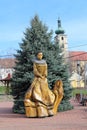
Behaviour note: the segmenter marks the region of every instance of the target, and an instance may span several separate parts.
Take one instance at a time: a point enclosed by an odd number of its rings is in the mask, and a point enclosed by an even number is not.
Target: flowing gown
[[[26,93],[25,98],[25,106],[27,107],[26,114],[29,117],[40,117],[49,116],[53,115],[53,111],[52,111],[55,99],[55,96],[51,90],[49,89],[47,79],[47,65],[45,60],[35,60],[33,66],[34,78],[32,83],[30,87]]]

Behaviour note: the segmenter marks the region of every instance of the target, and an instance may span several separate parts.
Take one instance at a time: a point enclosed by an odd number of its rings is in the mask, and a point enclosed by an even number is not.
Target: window
[[[61,40],[64,40],[64,37],[61,37]]]

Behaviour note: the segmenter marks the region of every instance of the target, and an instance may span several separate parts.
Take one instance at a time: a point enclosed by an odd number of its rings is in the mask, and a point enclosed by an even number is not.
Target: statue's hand
[[[43,79],[46,77],[42,76],[40,77]]]
[[[46,77],[45,75],[40,78],[44,79],[46,78]]]

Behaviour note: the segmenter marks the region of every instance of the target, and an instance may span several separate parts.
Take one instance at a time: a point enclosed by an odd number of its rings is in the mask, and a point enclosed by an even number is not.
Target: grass
[[[10,90],[11,91],[9,87],[5,86],[0,86],[0,95],[5,94],[9,94]]]
[[[9,95],[9,91],[12,91],[10,89],[5,86],[0,86],[0,102],[5,101],[13,101],[13,99],[11,95]]]
[[[6,90],[6,86],[0,86],[0,94],[5,94]]]

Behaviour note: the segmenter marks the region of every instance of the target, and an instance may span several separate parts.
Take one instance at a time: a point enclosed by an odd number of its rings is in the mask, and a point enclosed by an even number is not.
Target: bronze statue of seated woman
[[[43,117],[52,116],[56,114],[57,112],[58,106],[60,103],[63,97],[63,85],[61,80],[57,80],[54,85],[53,90],[50,90],[48,86],[47,77],[47,65],[46,61],[42,59],[43,55],[42,52],[39,52],[37,55],[37,59],[34,60],[33,69],[34,74],[34,78],[32,83],[28,90],[27,91],[25,95],[25,98],[24,102],[26,115],[28,117]]]

